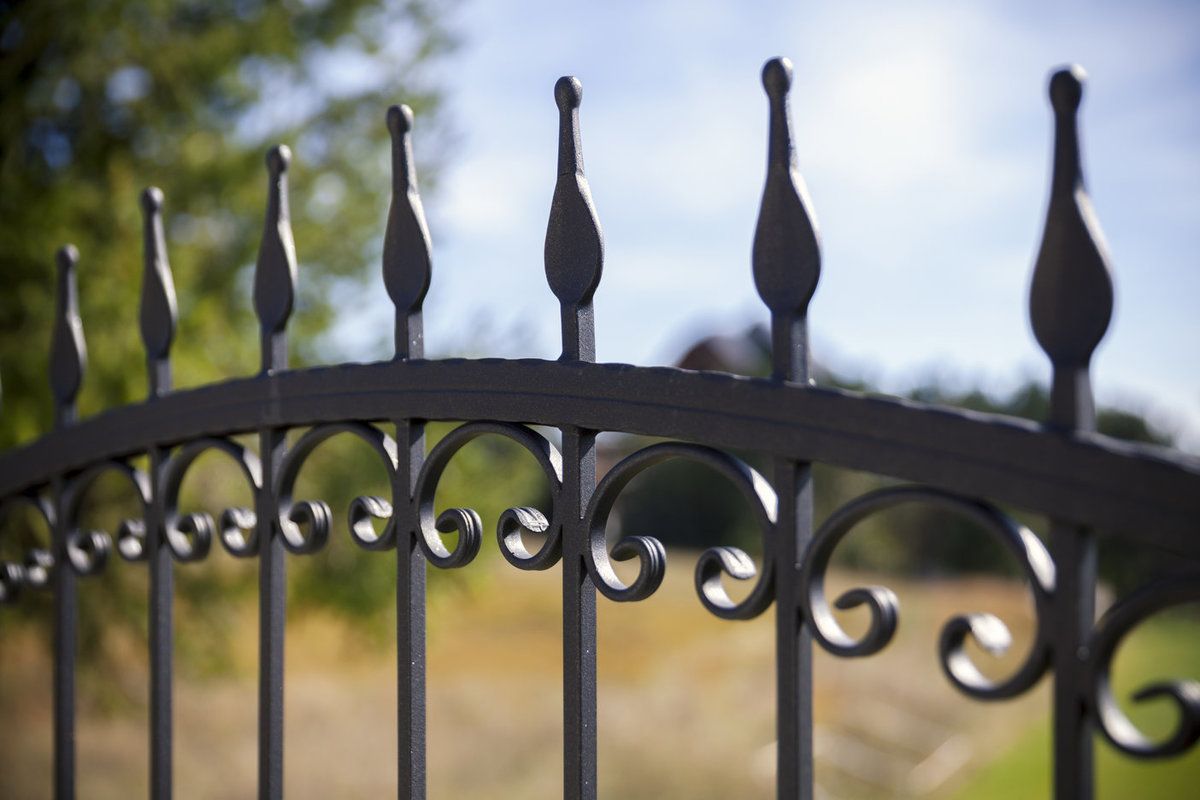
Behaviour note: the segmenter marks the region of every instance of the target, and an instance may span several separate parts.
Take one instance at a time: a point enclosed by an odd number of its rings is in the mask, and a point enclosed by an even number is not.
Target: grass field
[[[992,579],[916,582],[887,578],[902,601],[900,633],[883,655],[855,661],[816,655],[817,782],[824,797],[1048,797],[1046,683],[1023,698],[999,705],[966,700],[949,686],[936,663],[937,627],[952,614],[980,610],[995,612],[1013,628],[1016,652],[992,666],[1002,672],[1020,658],[1033,624],[1028,600],[1021,585]],[[599,665],[599,763],[601,796],[613,798],[749,798],[773,796],[774,722],[772,614],[750,622],[722,622],[704,612],[692,592],[690,562],[674,554],[661,592],[641,604],[617,605],[600,598]],[[429,614],[428,695],[429,795],[433,798],[551,798],[561,796],[561,669],[558,572],[522,573],[498,563],[471,567],[490,571],[486,580],[434,597]],[[286,786],[291,798],[372,798],[394,794],[395,701],[394,653],[330,619],[308,615],[289,623],[287,646]],[[235,620],[233,673],[207,677],[182,671],[176,687],[176,785],[180,798],[240,798],[255,794],[256,605],[250,601]],[[28,632],[8,630],[0,639],[0,797],[49,797],[49,665]],[[144,706],[104,707],[84,686],[79,729],[80,797],[102,799],[146,795]],[[1117,680],[1123,690],[1151,675],[1200,676],[1200,640],[1193,620],[1169,620],[1138,632],[1134,646],[1121,652]],[[1200,783],[1200,755],[1147,767],[1115,757],[1102,743],[1099,776],[1103,797],[1175,797]],[[145,663],[133,654],[121,680],[127,693],[144,699]],[[831,591],[880,579],[840,573],[831,577]],[[1151,708],[1146,730],[1170,722]]]

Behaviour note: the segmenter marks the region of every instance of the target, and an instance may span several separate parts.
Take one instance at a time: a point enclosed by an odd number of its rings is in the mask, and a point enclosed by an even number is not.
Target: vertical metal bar
[[[399,450],[393,491],[397,554],[397,747],[398,797],[402,800],[418,800],[426,794],[425,685],[425,618],[426,560],[417,540],[418,512],[413,499],[425,452],[424,421],[403,418],[396,421],[396,440]],[[401,105],[388,108],[387,123],[392,139],[392,199],[384,241],[383,270],[385,284],[395,307],[395,358],[399,361],[424,357],[422,304],[431,280],[430,239],[419,194],[411,138],[414,117],[409,107]]]
[[[798,565],[812,535],[813,490],[810,464],[777,459],[772,467],[779,501],[778,522],[776,637],[777,726],[777,796],[781,798],[811,798],[813,794],[812,649],[812,638],[807,626],[803,625],[798,588]]]
[[[267,424],[259,430],[262,483],[256,501],[256,528],[259,553],[259,620],[260,628],[259,697],[259,769],[258,792],[261,800],[280,800],[283,795],[283,748],[284,644],[286,609],[286,572],[285,551],[276,520],[277,509],[274,494],[275,476],[280,468],[286,448],[286,429]],[[286,323],[292,311],[296,278],[296,260],[288,211],[287,172],[291,156],[289,148],[281,145],[271,149],[266,157],[270,177],[267,213],[255,276],[254,305],[260,321],[262,368],[264,378],[287,367]]]
[[[274,501],[272,495],[273,482],[285,452],[285,431],[274,428],[264,428],[259,435],[263,482],[256,503],[259,551],[259,732],[259,779],[258,793],[261,800],[279,800],[283,795],[283,743],[284,653],[286,609],[286,562],[282,538],[276,532]]]
[[[53,536],[54,580],[54,653],[53,688],[54,796],[60,800],[69,800],[76,795],[76,710],[75,704],[78,614],[77,577],[71,566],[66,546],[72,522],[66,507],[66,478],[60,475],[51,482],[52,502],[55,510]],[[73,245],[66,245],[57,251],[57,293],[56,322],[52,341],[49,374],[55,405],[55,428],[69,427],[76,419],[76,400],[86,364],[86,349],[79,312],[75,271],[79,254]]]
[[[421,800],[426,794],[425,624],[426,561],[415,536],[415,511],[404,511],[397,501],[394,513],[406,515],[397,529],[397,674],[398,704],[397,713],[398,735],[397,744],[398,796],[402,800]],[[394,494],[397,498],[412,497],[425,452],[424,423],[416,420],[403,420],[396,423],[396,438],[400,451]]]
[[[68,531],[66,527],[64,496],[65,481],[57,477],[52,483],[52,501],[56,510],[53,548],[55,564],[54,593],[54,646],[55,656],[53,681],[54,691],[54,796],[60,800],[68,800],[75,797],[75,725],[75,677],[77,646],[77,578],[70,566],[66,542]]]
[[[569,426],[562,428],[564,477],[560,499],[563,509],[563,690],[564,798],[583,800],[596,797],[596,620],[595,587],[586,569],[585,552],[589,539],[581,521],[596,484],[596,432]],[[584,172],[578,110],[582,99],[582,85],[574,77],[563,77],[555,84],[555,97],[559,112],[558,172],[545,241],[545,267],[549,285],[560,302],[564,361],[595,361],[595,340],[592,298],[602,275],[603,239]]]
[[[796,163],[787,100],[793,75],[790,61],[778,57],[767,62],[761,73],[770,108],[767,174],[753,248],[753,271],[758,293],[771,311],[773,380],[809,383],[809,353],[806,314],[820,275],[820,251],[815,222]],[[776,654],[777,796],[781,798],[811,798],[814,793],[812,695],[812,637],[803,620],[799,582],[799,564],[813,534],[813,493],[811,464],[777,457],[773,464],[774,483],[778,499],[776,568]]]
[[[596,591],[587,570],[583,548],[587,546],[586,534],[581,523],[582,514],[594,489],[596,474],[595,432],[566,426],[562,429],[564,476],[562,497],[564,516],[563,545],[563,626],[564,700],[563,711],[564,737],[564,797],[570,800],[583,800],[596,797],[597,747],[596,714]]]
[[[162,495],[161,478],[168,451],[155,445],[148,452],[151,496],[146,515],[146,554],[149,577],[150,743],[150,796],[156,800],[168,800],[172,795],[173,773],[173,559],[165,540],[165,512]],[[172,378],[169,351],[174,337],[177,312],[174,286],[168,263],[161,214],[162,192],[153,186],[142,193],[141,199],[144,221],[144,275],[140,316],[141,333],[146,350],[150,399],[165,395],[171,390]]]
[[[1113,285],[1102,236],[1087,199],[1082,171],[1076,115],[1082,99],[1084,72],[1076,66],[1057,71],[1050,80],[1049,93],[1056,121],[1051,191],[1042,241],[1035,266],[1030,295],[1030,317],[1035,336],[1050,359],[1053,370],[1048,427],[1066,436],[1095,429],[1095,413],[1088,370],[1090,358],[1109,326],[1113,305]],[[1085,694],[1087,647],[1094,624],[1097,551],[1092,531],[1057,520],[1051,520],[1050,547],[1057,571],[1050,622],[1053,642],[1054,797],[1061,799],[1088,800],[1094,793],[1093,721],[1089,716]]]

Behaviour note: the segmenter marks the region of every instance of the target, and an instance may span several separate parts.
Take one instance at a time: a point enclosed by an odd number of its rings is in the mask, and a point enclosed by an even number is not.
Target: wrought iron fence
[[[172,793],[173,575],[177,564],[203,559],[216,538],[233,556],[258,559],[260,589],[259,796],[283,796],[283,661],[286,556],[320,551],[330,532],[331,511],[323,501],[295,498],[294,485],[305,459],[328,437],[350,433],[375,450],[390,476],[391,498],[360,496],[349,506],[350,535],[364,549],[394,553],[397,562],[398,794],[405,799],[425,794],[425,586],[427,563],[444,570],[470,564],[484,537],[480,516],[466,507],[435,511],[434,491],[453,454],[479,435],[505,436],[532,454],[549,481],[552,511],[512,507],[501,516],[496,533],[503,558],[523,571],[562,567],[564,797],[596,797],[596,593],[621,603],[648,598],[664,578],[666,550],[651,536],[627,536],[608,550],[605,525],[622,490],[640,472],[671,458],[700,462],[728,479],[747,500],[762,538],[761,564],[733,546],[709,549],[696,563],[695,584],[701,605],[720,618],[747,620],[774,607],[777,689],[777,791],[780,798],[813,796],[812,644],[844,657],[869,656],[887,646],[896,629],[900,605],[890,589],[868,585],[829,599],[824,576],[838,542],[861,520],[902,503],[931,503],[976,523],[1017,559],[1032,594],[1038,623],[1025,661],[1004,680],[990,681],[970,659],[968,640],[996,653],[1008,647],[1008,630],[994,615],[971,613],[953,618],[940,633],[939,657],[946,679],[969,697],[992,701],[1022,694],[1053,672],[1053,792],[1058,799],[1093,796],[1093,732],[1137,759],[1182,754],[1200,738],[1200,683],[1180,680],[1149,685],[1134,697],[1173,699],[1179,715],[1169,736],[1151,741],[1122,713],[1108,679],[1115,649],[1128,632],[1161,608],[1200,600],[1200,462],[1176,452],[1122,443],[1096,434],[1088,364],[1109,323],[1114,297],[1107,257],[1083,182],[1076,125],[1084,74],[1076,67],[1055,72],[1048,87],[1056,127],[1050,200],[1029,301],[1033,330],[1053,369],[1050,417],[1042,424],[818,387],[810,379],[806,313],[821,271],[818,235],[796,162],[787,106],[791,64],[774,58],[762,70],[770,113],[767,175],[753,247],[753,280],[771,315],[772,375],[769,379],[595,363],[593,297],[601,278],[604,245],[581,160],[579,80],[562,77],[554,87],[559,119],[558,172],[545,243],[545,271],[561,311],[562,355],[559,360],[424,360],[422,305],[431,280],[430,243],[413,165],[410,109],[390,107],[393,195],[383,251],[383,279],[395,309],[395,358],[387,362],[288,370],[286,338],[298,274],[287,205],[288,147],[270,150],[267,212],[252,294],[261,332],[261,370],[256,376],[172,392],[170,356],[177,306],[164,238],[161,191],[143,192],[145,270],[140,319],[149,375],[149,399],[78,422],[74,406],[86,364],[83,330],[77,308],[75,248],[58,251],[58,304],[50,367],[57,428],[39,440],[0,456],[0,498],[35,510],[53,534],[49,546],[0,567],[0,600],[13,602],[21,590],[49,589],[54,597],[54,787],[61,799],[75,794],[77,581],[104,568],[111,550],[149,570],[151,796],[164,799]],[[1149,582],[1094,621],[1098,529],[1180,558],[1181,571]],[[198,455],[219,451],[237,466],[254,495],[254,507],[183,515],[177,506],[181,482]],[[913,482],[862,495],[814,527],[812,466],[817,461]],[[110,534],[81,528],[80,501],[99,474],[122,475],[137,494],[143,511]],[[596,480],[596,436],[605,430],[671,439],[637,450]],[[857,639],[841,628],[830,607],[868,609],[870,628]],[[1049,521],[1046,543],[994,503],[1043,514]],[[423,431],[428,420],[466,421],[427,451]],[[769,478],[729,453],[757,451],[772,459]],[[752,589],[736,602],[725,590],[724,580],[751,581]],[[623,582],[612,563],[635,559],[637,578]],[[529,425],[560,428],[559,447]],[[230,437],[257,432],[257,453]],[[545,543],[531,551],[524,535],[543,533]],[[287,433],[309,428],[289,447]]]

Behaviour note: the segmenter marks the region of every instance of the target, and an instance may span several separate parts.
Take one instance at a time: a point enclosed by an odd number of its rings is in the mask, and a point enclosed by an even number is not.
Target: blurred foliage
[[[52,412],[46,371],[54,304],[53,251],[68,240],[78,245],[80,300],[90,360],[79,403],[82,416],[145,397],[146,379],[137,318],[142,270],[139,191],[148,184],[163,188],[168,249],[179,299],[180,319],[173,354],[177,385],[201,384],[256,371],[258,338],[249,289],[267,195],[264,151],[279,140],[292,145],[291,208],[301,274],[296,312],[290,325],[292,360],[297,366],[335,355],[319,335],[331,322],[339,286],[378,280],[379,253],[390,188],[389,139],[383,116],[390,103],[405,102],[415,108],[424,141],[419,154],[423,190],[435,187],[443,118],[440,91],[429,70],[454,45],[441,4],[430,0],[184,0],[0,0],[0,276],[0,369],[4,390],[0,448],[33,439],[50,427]],[[178,570],[177,605],[189,635],[176,637],[182,661],[221,668],[224,622],[255,584],[256,567],[215,553],[206,564]],[[145,571],[115,565],[82,588],[80,638],[85,661],[115,675],[121,636],[145,637]],[[90,492],[89,524],[113,531],[129,490],[102,480]],[[13,557],[48,535],[27,518],[7,521],[0,554]],[[29,592],[15,613],[48,619],[49,599]],[[189,485],[218,497],[227,489],[216,471],[189,479]],[[310,561],[296,561],[294,587],[302,602],[308,595]]]
[[[290,143],[295,155],[291,172],[292,210],[301,276],[297,311],[292,320],[294,362],[304,365],[322,354],[317,336],[332,320],[331,289],[346,280],[378,280],[378,255],[390,183],[385,109],[391,102],[408,102],[420,119],[422,183],[428,189],[435,171],[427,162],[439,138],[440,96],[426,72],[454,43],[430,0],[294,0],[274,4],[258,0],[4,0],[0,4],[0,267],[6,290],[0,294],[0,365],[5,393],[0,447],[34,438],[49,427],[52,412],[45,368],[53,314],[53,251],[68,240],[78,245],[81,308],[91,361],[79,402],[84,415],[145,396],[137,313],[142,269],[139,191],[150,183],[164,189],[168,245],[182,313],[173,354],[178,383],[197,384],[255,371],[257,339],[248,286],[266,204],[265,150],[278,140]]]

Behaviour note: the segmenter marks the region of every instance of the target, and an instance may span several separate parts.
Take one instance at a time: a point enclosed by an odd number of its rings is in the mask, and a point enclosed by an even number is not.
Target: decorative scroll
[[[49,549],[34,547],[27,551],[22,563],[0,562],[0,605],[15,602],[23,586],[38,589],[46,588],[49,583],[50,571],[54,563],[53,556]],[[14,510],[22,507],[32,509],[49,532],[54,530],[55,513],[52,505],[43,497],[37,494],[19,494],[6,499],[0,505],[0,520],[4,519]]]
[[[899,602],[892,590],[879,586],[851,589],[834,602],[838,609],[851,609],[865,604],[870,613],[869,630],[859,639],[851,638],[838,624],[825,593],[825,576],[836,545],[860,522],[875,513],[909,502],[926,503],[968,519],[987,532],[1015,558],[1033,593],[1039,627],[1030,651],[1022,665],[1009,678],[996,683],[985,677],[970,659],[964,648],[968,636],[993,655],[1002,655],[1011,644],[1011,634],[1001,620],[990,614],[976,613],[953,617],[943,629],[939,644],[940,662],[951,683],[968,695],[980,699],[999,699],[1017,695],[1032,687],[1048,667],[1050,641],[1041,626],[1055,588],[1055,567],[1047,550],[1035,534],[990,505],[929,488],[908,486],[882,489],[863,495],[834,512],[816,533],[801,564],[801,589],[806,600],[803,611],[816,639],[831,653],[844,657],[867,656],[878,652],[890,642],[898,624]]]
[[[278,522],[286,550],[298,554],[309,554],[319,551],[327,541],[332,522],[332,513],[327,503],[319,500],[293,501],[294,484],[305,461],[320,444],[337,434],[351,434],[368,444],[381,458],[387,471],[389,483],[393,482],[397,467],[397,449],[394,440],[375,427],[364,423],[346,422],[318,426],[306,432],[287,453],[280,469],[274,495],[278,511]],[[380,497],[357,497],[351,504],[349,514],[350,533],[355,542],[366,549],[375,550],[389,549],[395,545],[396,535],[391,503]],[[375,529],[373,520],[385,520],[385,526],[382,534]]]
[[[1170,607],[1190,603],[1200,603],[1200,572],[1154,582],[1140,589],[1110,609],[1096,626],[1088,652],[1089,686],[1098,726],[1106,738],[1121,751],[1139,758],[1163,758],[1182,754],[1200,740],[1200,680],[1180,680],[1159,682],[1146,686],[1133,695],[1134,701],[1141,702],[1162,698],[1172,700],[1177,707],[1178,718],[1172,732],[1161,741],[1150,741],[1125,715],[1113,693],[1110,672],[1115,654],[1123,638],[1151,615]]]
[[[597,487],[584,516],[584,524],[590,538],[587,559],[590,572],[598,589],[606,596],[615,601],[636,601],[651,596],[661,583],[666,571],[666,552],[660,541],[651,536],[629,535],[618,541],[610,556],[606,542],[607,523],[617,499],[628,483],[645,470],[671,459],[680,458],[709,467],[728,479],[747,500],[763,538],[764,567],[758,581],[747,597],[739,602],[732,601],[722,584],[722,574],[740,581],[751,580],[758,574],[753,561],[745,552],[735,547],[716,547],[706,550],[697,561],[695,576],[697,592],[703,605],[716,616],[729,619],[747,619],[758,615],[771,605],[774,592],[774,528],[778,501],[768,482],[753,469],[733,456],[705,446],[677,443],[659,443],[636,451],[611,468]],[[635,558],[640,562],[637,577],[627,586],[616,574],[609,559],[623,561]]]
[[[473,422],[457,427],[440,440],[427,456],[417,479],[414,497],[418,515],[418,541],[427,559],[439,568],[457,568],[471,563],[482,545],[482,522],[477,512],[469,508],[450,508],[435,516],[434,503],[437,485],[453,456],[468,443],[484,435],[500,435],[516,443],[532,455],[550,482],[552,509],[550,520],[535,508],[510,508],[503,512],[498,523],[497,536],[502,555],[513,565],[526,570],[545,570],[557,563],[562,553],[561,520],[557,519],[562,478],[562,458],[557,448],[544,437],[525,426],[492,422]],[[526,533],[545,533],[548,539],[536,552],[529,552],[522,537]],[[458,540],[453,550],[447,548],[440,534],[458,531]]]
[[[424,795],[425,560],[443,569],[468,565],[482,546],[483,522],[472,508],[434,509],[438,483],[456,453],[479,436],[501,435],[530,452],[549,481],[552,509],[513,507],[501,513],[495,533],[504,559],[523,570],[544,570],[562,562],[564,795],[592,797],[596,779],[596,590],[616,601],[641,600],[656,592],[666,573],[666,550],[652,535],[625,535],[609,552],[605,530],[620,493],[643,471],[672,458],[691,460],[724,475],[749,503],[764,546],[760,566],[738,547],[710,547],[697,560],[694,584],[703,606],[720,618],[750,619],[776,603],[777,791],[787,797],[811,795],[811,633],[828,651],[846,657],[876,654],[893,639],[900,605],[887,587],[858,587],[829,602],[824,581],[837,545],[866,517],[907,502],[929,503],[975,523],[1013,555],[1031,588],[1038,624],[1029,653],[1008,677],[991,681],[967,655],[968,638],[995,655],[1011,647],[1011,633],[995,615],[956,615],[939,632],[940,664],[951,683],[972,698],[997,699],[1021,694],[1053,668],[1056,794],[1090,796],[1092,723],[1120,750],[1145,759],[1182,754],[1200,740],[1200,681],[1155,682],[1134,699],[1170,698],[1180,714],[1170,734],[1153,742],[1134,726],[1115,700],[1109,675],[1115,652],[1127,633],[1161,608],[1200,601],[1200,576],[1187,575],[1149,585],[1112,609],[1093,631],[1097,528],[1108,528],[1179,557],[1197,556],[1200,469],[1187,457],[1096,437],[1089,364],[1112,319],[1113,287],[1106,249],[1083,182],[1077,119],[1085,76],[1075,67],[1056,72],[1049,87],[1055,120],[1053,181],[1028,303],[1033,330],[1054,369],[1047,426],[810,386],[806,314],[821,274],[820,236],[796,159],[788,107],[793,67],[780,57],[762,68],[770,118],[767,169],[752,251],[754,285],[771,314],[771,380],[596,363],[593,300],[603,271],[604,242],[583,164],[580,127],[581,82],[570,76],[556,82],[559,160],[544,249],[546,279],[559,305],[563,348],[559,361],[424,361],[422,307],[431,283],[430,237],[417,187],[410,108],[396,105],[386,112],[392,143],[392,199],[383,246],[383,282],[396,310],[396,358],[389,363],[287,371],[286,328],[296,301],[297,262],[288,206],[289,149],[281,144],[267,153],[268,200],[252,289],[263,358],[258,376],[172,394],[169,355],[176,332],[177,306],[164,235],[161,191],[142,192],[144,275],[139,322],[149,370],[150,401],[74,425],[87,358],[75,276],[79,255],[71,244],[57,251],[57,297],[49,369],[57,433],[0,457],[0,507],[30,505],[50,529],[52,546],[28,550],[22,562],[0,562],[0,604],[27,588],[54,587],[56,795],[74,793],[75,675],[78,599],[75,575],[101,571],[114,549],[125,560],[150,562],[151,794],[170,793],[173,566],[206,557],[215,535],[233,556],[259,558],[259,794],[281,796],[286,553],[315,553],[328,541],[333,515],[325,501],[294,498],[296,481],[310,455],[328,438],[346,433],[364,441],[384,461],[392,497],[357,496],[348,507],[350,537],[367,550],[397,549],[398,750],[402,796]],[[198,457],[212,450],[234,461],[254,496],[253,508],[227,507],[218,515],[179,512],[180,487]],[[834,512],[812,539],[812,464],[820,462],[938,485],[871,491]],[[774,487],[738,458],[707,446],[669,442],[646,447],[626,457],[596,484],[596,439],[606,429],[756,450],[773,461]],[[101,473],[116,472],[132,485],[143,509],[111,534],[79,527],[83,499]],[[530,427],[509,422],[469,422],[451,431],[425,457],[425,420],[493,415],[562,429],[561,450]],[[975,495],[1049,514],[1053,560],[1036,535]],[[833,610],[867,606],[869,630],[857,639],[841,629]],[[613,562],[635,559],[638,575],[625,584]],[[725,579],[752,582],[742,601],[731,599]],[[226,436],[257,433],[258,456]],[[372,424],[358,420],[394,421],[400,445]],[[288,431],[315,424],[288,450]],[[145,456],[149,478],[126,461]]]
[[[143,517],[151,500],[150,482],[145,474],[122,461],[99,462],[69,481],[64,502],[64,515],[67,528],[66,554],[72,568],[80,575],[96,574],[103,570],[112,547],[112,538],[105,531],[83,530],[77,526],[83,498],[88,490],[101,475],[108,473],[120,475],[132,486],[138,499]],[[118,551],[129,560],[140,560],[143,556],[144,524],[140,518],[123,520],[117,529]]]
[[[223,452],[238,466],[252,493],[257,494],[261,489],[261,467],[257,455],[231,440],[222,438],[202,438],[189,443],[178,449],[165,464],[162,473],[162,488],[166,542],[176,560],[182,562],[202,560],[209,552],[214,532],[218,532],[221,543],[230,554],[236,557],[249,557],[257,554],[256,515],[252,509],[241,507],[226,508],[221,513],[218,526],[211,515],[203,512],[180,514],[178,509],[179,493],[188,470],[201,455],[207,452]]]

